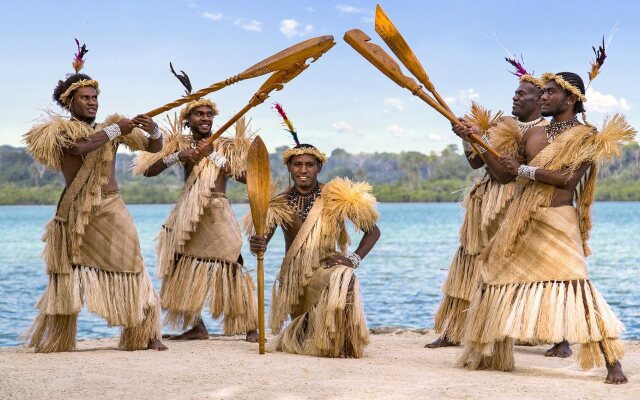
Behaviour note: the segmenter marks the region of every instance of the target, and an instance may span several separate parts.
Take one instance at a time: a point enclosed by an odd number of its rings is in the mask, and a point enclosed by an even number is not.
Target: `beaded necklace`
[[[320,188],[318,182],[309,193],[302,193],[297,190],[295,186],[291,188],[288,194],[288,205],[292,207],[297,214],[303,219],[301,220],[306,220],[309,212],[313,206],[316,200],[321,194]]]
[[[515,121],[519,129],[522,133],[526,132],[528,129],[536,125],[541,122],[544,118],[545,117],[539,117],[541,118],[532,121],[526,122],[522,122],[515,118]]]
[[[562,122],[556,122],[552,120],[549,124],[544,127],[546,134],[548,143],[552,143],[559,134],[570,128],[574,126],[578,123],[577,117],[574,116],[572,119]]]

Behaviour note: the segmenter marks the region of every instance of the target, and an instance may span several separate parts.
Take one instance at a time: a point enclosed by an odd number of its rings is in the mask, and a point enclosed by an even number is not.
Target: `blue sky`
[[[346,30],[360,28],[386,50],[386,46],[374,31],[373,13],[376,1],[207,1],[203,0],[143,1],[27,1],[6,2],[0,17],[1,55],[0,144],[19,145],[20,138],[47,108],[58,109],[50,99],[55,82],[71,71],[71,60],[75,49],[74,36],[86,43],[89,50],[84,72],[101,82],[99,119],[116,111],[133,117],[181,96],[184,90],[168,70],[169,61],[189,74],[195,90],[234,75],[273,53],[313,36],[334,35],[337,45],[263,105],[249,112],[254,129],[258,129],[270,149],[291,143],[271,105],[275,100],[284,106],[304,142],[314,143],[327,152],[339,147],[351,152],[400,151],[437,151],[456,141],[446,120],[415,97],[386,78],[341,39]],[[640,3],[633,1],[450,1],[388,1],[380,3],[423,63],[435,86],[459,115],[466,111],[472,98],[488,108],[510,112],[512,94],[517,84],[504,61],[505,52],[494,36],[511,52],[524,55],[525,65],[536,73],[567,71],[578,72],[585,80],[593,55],[591,47],[615,31],[601,75],[591,84],[587,105],[589,120],[598,123],[606,113],[622,111],[634,126],[640,126],[640,81],[636,75],[640,65],[638,50]],[[259,78],[234,85],[211,96],[221,111],[216,123],[220,125],[247,102],[263,80]]]

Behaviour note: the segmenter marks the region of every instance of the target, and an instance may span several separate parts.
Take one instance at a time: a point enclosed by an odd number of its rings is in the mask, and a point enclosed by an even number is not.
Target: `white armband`
[[[521,164],[518,169],[518,176],[524,177],[529,179],[531,180],[535,180],[535,173],[538,168],[538,167],[529,166],[524,164]]]
[[[103,130],[108,137],[110,141],[112,141],[116,138],[121,135],[121,131],[119,125],[115,123],[112,124],[104,128]]]
[[[175,164],[179,161],[179,153],[177,152],[175,152],[171,154],[162,158],[162,160],[168,168]]]
[[[223,167],[227,162],[227,159],[222,155],[215,151],[209,155],[208,159],[212,162],[219,168]]]
[[[352,263],[354,269],[357,268],[360,264],[362,260],[360,256],[354,252],[354,253],[349,254],[347,257]]]
[[[157,123],[155,125],[154,123],[154,128],[152,132],[150,133],[149,134],[149,138],[152,139],[158,139],[162,136],[161,132]]]

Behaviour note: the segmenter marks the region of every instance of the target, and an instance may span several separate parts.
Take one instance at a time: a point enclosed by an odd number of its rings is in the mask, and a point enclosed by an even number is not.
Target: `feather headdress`
[[[588,74],[589,78],[589,85],[588,83],[587,88],[593,80],[599,75],[601,68],[607,56],[605,46],[604,39],[604,35],[602,39],[602,44],[596,51],[596,48],[592,46],[593,51],[595,56],[595,60],[591,62],[591,68]]]
[[[185,88],[186,94],[187,95],[191,94],[192,90],[192,85],[188,76],[184,71],[180,70],[181,74],[177,74],[174,69],[171,62],[170,63],[170,70],[173,74],[181,83]]]
[[[95,88],[98,95],[100,93],[98,81],[91,79],[82,79],[72,84],[59,96],[58,101],[65,106],[62,107],[69,109],[72,99],[72,94],[81,87],[91,86]],[[77,48],[77,53],[74,54],[72,65],[77,75],[83,67],[85,62],[84,57],[88,51],[84,42],[81,46],[78,39],[74,38]],[[67,80],[75,74],[66,74]]]
[[[213,112],[214,117],[219,114],[219,112],[215,103],[208,99],[202,98],[189,102],[181,111],[179,117],[179,121],[184,122],[188,119],[191,112],[194,108],[202,106],[207,106],[211,108]],[[176,73],[171,62],[170,63],[170,70],[172,74],[176,77],[185,88],[186,95],[190,95],[192,91],[192,85],[189,77],[185,71],[180,70],[180,74]]]
[[[297,148],[300,144],[297,133],[292,123],[286,114],[282,106],[278,103],[274,103],[274,108],[283,119],[283,124],[286,130],[291,134],[294,141]]]
[[[283,119],[283,125],[285,126],[285,130],[291,134],[296,146],[286,150],[283,154],[283,163],[286,165],[291,157],[305,154],[313,156],[319,160],[321,164],[325,164],[328,159],[326,155],[313,146],[306,144],[301,144],[296,131],[292,123],[285,112],[282,106],[278,103],[274,103],[274,108]]]
[[[519,60],[515,54],[513,58],[504,57],[509,64],[515,68],[515,71],[508,71],[517,77],[518,77],[520,82],[528,82],[536,86],[541,89],[543,87],[543,83],[540,79],[536,78],[532,75],[533,73],[529,73],[524,66],[523,56],[521,55]]]
[[[85,61],[83,57],[88,51],[87,47],[86,49],[86,44],[83,43],[81,47],[79,40],[76,38],[73,40],[75,40],[77,47],[77,52],[74,56],[73,60],[72,65],[76,73],[77,74],[84,66]]]
[[[520,59],[519,61],[517,57],[514,54],[514,58],[511,58],[505,57],[505,60],[511,65],[515,68],[515,71],[508,71],[519,78],[523,76],[524,75],[529,75],[528,71],[526,69],[523,65],[523,58],[521,54]]]

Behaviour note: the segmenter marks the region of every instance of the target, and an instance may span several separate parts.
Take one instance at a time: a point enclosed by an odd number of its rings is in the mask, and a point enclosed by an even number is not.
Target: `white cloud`
[[[585,107],[587,111],[603,113],[618,111],[627,111],[631,109],[631,107],[625,98],[617,98],[611,94],[606,94],[596,91],[592,88],[588,88],[586,92],[587,102],[585,102]]]
[[[336,131],[338,133],[342,133],[351,132],[353,129],[352,125],[347,123],[343,121],[339,121],[332,124],[333,127]]]
[[[339,4],[334,7],[338,10],[343,13],[359,13],[363,12],[363,9],[357,8],[353,6],[341,4]]]
[[[384,110],[385,113],[397,112],[405,110],[404,109],[405,103],[403,100],[396,98],[384,98],[384,103],[389,107]]]
[[[263,23],[259,21],[255,20],[247,21],[242,18],[240,19],[235,20],[234,25],[246,30],[251,31],[261,32]]]
[[[450,105],[460,103],[464,105],[470,103],[470,102],[479,98],[479,94],[472,88],[467,89],[459,91],[458,96],[448,96],[444,98],[445,102]]]
[[[217,13],[203,12],[202,15],[203,18],[209,19],[215,21],[217,21],[223,18],[223,14],[221,13]]]
[[[458,97],[461,103],[467,103],[471,101],[476,100],[479,98],[479,94],[472,88],[468,88],[470,89],[460,91]]]
[[[442,141],[443,139],[440,135],[436,134],[431,134],[427,137],[432,141]]]
[[[310,13],[311,13],[315,12],[315,9],[313,7],[309,6],[307,8],[306,6],[306,11]]]
[[[404,137],[404,129],[396,124],[388,125],[385,129],[385,131],[395,137]]]
[[[284,35],[289,38],[296,36],[305,36],[313,31],[313,26],[309,24],[305,25],[304,28],[300,29],[300,23],[294,19],[283,19],[280,24],[280,32]]]

